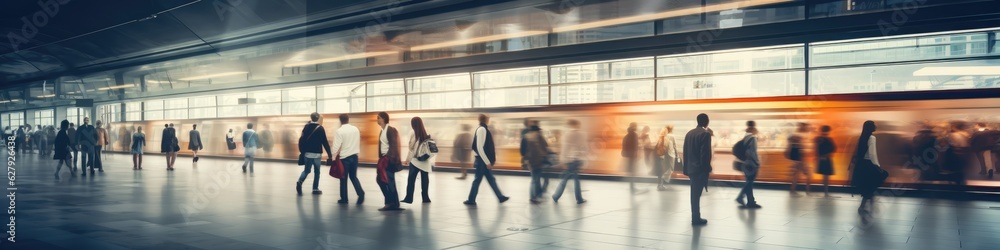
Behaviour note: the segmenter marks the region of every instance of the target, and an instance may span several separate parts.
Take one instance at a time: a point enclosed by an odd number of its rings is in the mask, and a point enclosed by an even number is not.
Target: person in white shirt
[[[872,173],[871,166],[876,168],[880,167],[876,150],[877,147],[876,138],[872,133],[876,131],[876,126],[874,122],[869,120],[864,123],[861,135],[859,138],[858,146],[853,158],[854,160],[852,176],[852,183],[862,196],[862,202],[858,209],[859,214],[870,213],[873,203],[874,192],[881,183],[870,183],[864,182],[876,176],[865,176]]]
[[[423,203],[430,203],[429,193],[429,173],[432,169],[435,162],[436,153],[431,152],[429,142],[431,138],[427,132],[420,116],[411,118],[411,125],[413,132],[409,141],[409,152],[406,158],[409,162],[409,172],[406,190],[406,195],[401,202],[408,203],[413,203],[412,197],[415,189],[414,184],[419,173],[421,179],[422,197]]]
[[[332,148],[334,155],[340,157],[344,168],[344,178],[340,180],[340,199],[337,204],[344,204],[348,203],[348,199],[347,195],[348,189],[348,181],[352,182],[358,197],[357,204],[363,204],[365,193],[357,177],[358,159],[358,155],[360,152],[360,133],[358,128],[349,123],[349,116],[345,114],[340,114],[339,119],[342,125],[335,131],[334,141]]]
[[[561,180],[552,197],[554,202],[558,202],[570,178],[574,181],[574,190],[578,205],[587,202],[582,196],[582,192],[580,184],[579,173],[582,165],[588,154],[590,154],[589,143],[586,134],[580,130],[580,122],[572,119],[567,122],[570,130],[563,138],[561,149],[561,161],[565,162],[566,170],[562,175]]]

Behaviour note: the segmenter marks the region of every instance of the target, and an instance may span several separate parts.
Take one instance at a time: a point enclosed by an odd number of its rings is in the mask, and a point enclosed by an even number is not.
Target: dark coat
[[[684,168],[684,174],[691,177],[702,177],[707,178],[712,171],[711,161],[712,157],[711,132],[705,128],[698,127],[688,132],[685,137],[683,150]]]
[[[400,139],[398,131],[393,127],[387,125],[386,137],[389,143],[388,152],[381,152],[381,140],[379,139],[379,153],[380,157],[383,153],[389,158],[389,163],[398,166],[402,164],[401,157],[401,150]]]

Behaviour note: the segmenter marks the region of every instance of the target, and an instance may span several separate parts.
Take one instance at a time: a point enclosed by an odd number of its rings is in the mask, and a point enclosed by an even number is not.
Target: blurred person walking
[[[103,126],[103,121],[99,120],[96,122],[98,141],[96,148],[95,147],[96,168],[98,168],[99,172],[104,172],[103,167],[103,162],[102,155],[106,145],[110,146],[110,141],[109,136],[107,130]]]
[[[537,120],[531,120],[527,132],[522,135],[522,139],[521,146],[525,163],[530,171],[531,177],[529,192],[530,201],[535,204],[540,203],[543,199],[542,197],[547,187],[548,178],[544,176],[545,167],[549,164],[548,157],[552,152],[549,148],[547,142],[542,134]],[[545,185],[542,184],[542,179],[545,179]]]
[[[395,173],[402,169],[402,165],[400,151],[399,134],[395,127],[389,126],[389,115],[385,112],[379,112],[377,115],[377,122],[381,129],[379,136],[379,162],[377,165],[377,181],[384,196],[385,202],[385,206],[379,209],[379,211],[401,211],[399,199],[395,179]]]
[[[757,209],[762,207],[756,201],[753,192],[753,185],[758,175],[761,164],[757,148],[757,142],[758,130],[755,121],[750,120],[746,124],[746,134],[743,139],[739,141],[737,146],[734,146],[733,152],[737,157],[740,162],[736,164],[741,164],[740,169],[743,173],[745,178],[745,184],[736,198],[736,202],[740,204],[740,208],[748,208]],[[746,201],[743,200],[745,196]]]
[[[658,181],[657,190],[662,191],[671,190],[670,184],[674,170],[680,159],[679,157],[678,148],[675,137],[672,133],[674,128],[672,125],[668,125],[661,130],[656,149],[657,159],[661,162],[657,165],[659,168],[657,172]]]
[[[194,124],[192,129],[189,133],[189,142],[188,149],[193,151],[193,155],[192,162],[198,162],[199,158],[198,151],[203,149],[203,144],[201,140],[200,131],[197,130],[197,124]]]
[[[709,176],[712,171],[711,161],[713,153],[712,142],[712,131],[708,128],[709,122],[709,116],[703,113],[697,116],[697,127],[689,131],[685,136],[683,153],[684,163],[684,174],[690,178],[690,194],[692,217],[692,225],[704,225],[709,222],[701,217],[700,208],[700,200],[703,189],[707,187]]]
[[[167,170],[170,171],[174,170],[173,166],[176,159],[176,155],[179,150],[178,139],[176,135],[176,131],[173,127],[173,123],[169,124],[165,124],[165,128],[163,132],[161,144],[161,152],[166,154]]]
[[[254,162],[257,148],[260,147],[258,138],[257,134],[253,129],[254,126],[253,123],[247,123],[247,128],[242,134],[242,140],[244,148],[244,162],[242,168],[243,173],[247,173],[247,168],[249,168],[251,175],[254,171]]]
[[[142,168],[143,149],[146,144],[146,138],[141,126],[139,126],[134,134],[133,132],[130,148],[130,151],[133,157],[133,170],[141,170]]]
[[[635,183],[637,166],[640,146],[639,137],[637,133],[637,123],[633,122],[628,125],[627,133],[623,138],[621,155],[623,158],[626,165],[626,171],[628,172],[630,189],[631,193],[635,194],[642,190],[636,190]]]
[[[970,146],[971,151],[975,156],[978,161],[978,165],[980,166],[980,175],[986,175],[992,180],[995,171],[991,163],[989,165],[985,159],[985,155],[995,151],[996,146],[1000,138],[1000,131],[989,129],[985,123],[979,121],[972,132]],[[994,154],[992,161],[996,161],[996,157]]]
[[[572,179],[574,183],[574,193],[578,204],[582,204],[586,202],[582,195],[579,176],[579,172],[585,160],[591,152],[589,146],[589,141],[586,134],[580,130],[580,122],[571,118],[567,124],[570,130],[562,139],[561,154],[561,161],[566,166],[566,170],[562,174],[560,183],[552,196],[553,201],[557,203],[564,191],[568,181]]]
[[[817,172],[823,176],[824,197],[830,197],[829,192],[829,182],[830,176],[835,174],[832,158],[834,152],[836,152],[837,147],[833,140],[829,135],[832,129],[829,125],[825,125],[821,127],[821,135],[814,139],[815,150],[817,159]]]
[[[471,126],[467,124],[461,124],[461,130],[462,132],[455,137],[452,150],[453,149],[452,162],[458,162],[461,172],[461,176],[455,178],[458,179],[465,179],[467,176],[468,164],[470,160],[472,152],[471,147],[472,139],[472,135],[469,131],[471,130]]]
[[[68,132],[69,124],[68,120],[63,120],[60,125],[60,129],[54,140],[54,152],[53,159],[58,160],[57,167],[54,175],[58,180],[60,171],[64,163],[71,172],[71,176],[75,176],[75,170],[70,163],[74,160],[70,152],[72,146],[70,145]]]
[[[339,119],[341,126],[335,132],[334,142],[332,152],[336,152],[336,156],[340,157],[344,168],[344,178],[340,179],[340,199],[337,204],[344,204],[348,203],[348,182],[352,183],[358,197],[357,204],[362,204],[365,197],[365,193],[357,176],[358,160],[358,156],[360,152],[360,132],[358,128],[349,123],[349,116],[346,114],[340,114]]]
[[[643,164],[651,169],[655,168],[655,142],[650,134],[651,130],[649,126],[644,126],[639,134],[638,138],[639,142],[639,147],[641,150],[641,158]]]
[[[94,175],[95,160],[95,151],[98,141],[98,136],[96,128],[89,124],[91,118],[85,117],[83,119],[83,124],[79,126],[76,135],[76,140],[79,146],[79,150],[81,151],[82,164],[81,169],[81,176],[86,176],[87,168],[90,167],[90,173]]]
[[[476,130],[471,148],[475,156],[474,166],[476,171],[468,199],[462,203],[471,206],[477,205],[476,200],[481,182],[485,178],[495,193],[500,203],[502,203],[510,199],[510,197],[504,196],[499,188],[491,171],[491,167],[495,165],[496,161],[496,154],[493,136],[487,126],[489,123],[490,117],[484,114],[480,114],[478,120],[480,124]]]
[[[804,134],[808,132],[808,125],[805,123],[799,123],[797,129],[787,140],[787,147],[785,153],[785,157],[793,162],[791,174],[790,196],[798,196],[797,189],[800,175],[804,177],[806,181],[805,187],[806,195],[808,196],[810,192],[811,182],[811,174],[809,169],[804,160],[805,156],[805,153],[803,149],[805,137]]]
[[[864,122],[861,134],[858,140],[856,151],[853,155],[851,167],[852,171],[851,184],[854,187],[856,192],[862,195],[862,200],[857,212],[861,215],[871,214],[873,206],[874,191],[884,182],[888,175],[887,172],[880,167],[876,150],[877,146],[876,138],[873,134],[876,130],[876,124],[871,120]]]
[[[323,194],[319,188],[321,161],[323,149],[325,150],[332,163],[333,156],[326,132],[320,121],[322,117],[319,113],[315,112],[310,114],[310,121],[304,126],[299,139],[298,144],[300,154],[300,164],[304,164],[304,168],[299,177],[296,183],[296,191],[300,196],[302,193],[302,185],[312,168],[314,175],[312,189],[312,194]]]
[[[421,179],[422,199],[423,203],[430,203],[429,192],[429,172],[432,171],[436,158],[436,144],[432,144],[433,142],[430,135],[426,131],[423,121],[420,117],[413,117],[411,120],[411,126],[413,133],[409,140],[409,150],[407,158],[409,162],[409,173],[407,181],[406,196],[401,202],[408,203],[412,203],[415,183],[418,173]]]

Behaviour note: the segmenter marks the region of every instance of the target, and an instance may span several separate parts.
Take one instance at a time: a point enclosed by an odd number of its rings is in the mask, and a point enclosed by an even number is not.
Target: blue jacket
[[[255,131],[251,129],[247,129],[249,130],[244,131],[242,137],[244,148],[258,148],[258,138]]]

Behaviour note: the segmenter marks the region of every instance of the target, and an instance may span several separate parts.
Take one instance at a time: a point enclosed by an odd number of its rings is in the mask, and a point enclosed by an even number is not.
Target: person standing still
[[[423,203],[430,203],[429,192],[429,172],[432,171],[436,159],[436,153],[431,152],[429,142],[431,138],[427,131],[421,118],[414,116],[411,120],[411,126],[413,133],[409,141],[409,150],[407,158],[409,162],[409,172],[407,180],[406,195],[402,202],[410,204],[413,202],[413,197],[417,175],[419,174],[421,179],[422,199]]]
[[[796,131],[787,139],[788,145],[785,157],[793,162],[791,176],[792,183],[790,186],[790,196],[798,196],[797,187],[799,180],[799,176],[801,175],[805,178],[806,182],[805,188],[807,197],[809,195],[811,184],[811,174],[809,169],[804,160],[805,157],[803,147],[805,140],[804,134],[808,132],[808,124],[804,123],[799,123]]]
[[[623,139],[622,144],[622,150],[621,155],[624,159],[629,178],[630,191],[634,194],[640,191],[636,189],[635,184],[636,174],[639,154],[640,144],[637,132],[637,123],[633,122],[628,125],[627,133]]]
[[[243,131],[242,138],[244,149],[244,162],[242,166],[243,173],[247,172],[248,166],[252,175],[254,166],[254,158],[256,154],[256,150],[258,147],[258,140],[257,133],[253,129],[253,123],[246,123],[247,130]]]
[[[467,175],[468,164],[471,156],[471,148],[472,136],[470,132],[471,126],[467,124],[462,124],[461,126],[462,132],[455,137],[452,149],[453,151],[452,162],[457,162],[461,170],[461,176],[455,178],[457,179],[465,179]]]
[[[490,169],[496,163],[496,155],[494,141],[490,131],[486,128],[489,123],[489,117],[484,114],[480,114],[478,120],[480,124],[475,133],[471,148],[475,156],[474,167],[476,171],[468,199],[462,203],[471,206],[477,206],[476,199],[481,181],[485,178],[495,193],[500,203],[502,203],[510,199],[510,197],[504,196],[499,188],[493,175]]]
[[[132,135],[131,146],[130,144],[131,153],[133,156],[133,170],[142,170],[142,161],[143,149],[146,143],[144,134],[140,125],[137,131]]]
[[[195,124],[192,129],[189,133],[189,142],[188,149],[193,151],[193,155],[192,162],[198,162],[199,158],[198,151],[203,149],[203,144],[201,140],[200,133],[197,129],[197,125]]]
[[[816,148],[817,162],[817,169],[819,174],[823,175],[824,197],[830,197],[829,192],[829,180],[831,175],[834,175],[834,171],[832,159],[833,152],[836,152],[836,146],[833,140],[829,135],[830,131],[832,130],[830,126],[826,125],[821,127],[821,135],[814,139],[814,143]]]
[[[84,123],[77,129],[76,140],[78,142],[82,156],[81,176],[86,176],[86,171],[89,166],[91,174],[94,174],[95,156],[95,149],[97,146],[98,138],[97,131],[93,126],[89,124],[90,120],[87,116],[82,119]]]
[[[745,178],[745,184],[736,198],[736,202],[740,204],[740,208],[747,208],[758,209],[762,207],[757,203],[753,193],[753,184],[758,175],[761,165],[757,147],[757,140],[758,130],[755,121],[750,120],[746,122],[747,128],[745,137],[739,142],[744,144],[744,150],[745,160],[743,160],[741,168]],[[743,201],[744,197],[746,197],[747,201]]]
[[[312,194],[323,194],[319,187],[322,152],[325,149],[329,158],[333,156],[327,137],[325,129],[320,122],[321,117],[319,113],[313,112],[310,116],[310,121],[304,127],[298,142],[299,152],[305,157],[304,168],[296,183],[296,191],[300,196],[302,193],[302,185],[312,168],[314,175],[312,189]]]
[[[103,167],[103,161],[102,156],[105,145],[110,145],[109,136],[107,130],[103,126],[103,122],[99,119],[96,123],[98,139],[97,145],[95,149],[96,167],[99,172],[104,172]]]
[[[685,136],[683,153],[684,157],[684,174],[690,178],[690,194],[692,217],[692,225],[704,225],[709,222],[701,217],[700,208],[700,199],[703,191],[707,185],[709,176],[712,171],[711,161],[713,152],[712,145],[712,131],[708,128],[709,122],[709,118],[707,114],[702,113],[697,116],[697,127],[689,131]]]
[[[340,199],[337,204],[348,204],[348,182],[351,182],[358,196],[357,204],[363,204],[365,193],[357,176],[358,160],[358,156],[360,152],[360,132],[358,128],[349,123],[349,116],[346,114],[342,114],[338,117],[342,126],[336,130],[332,152],[336,152],[336,156],[340,156],[344,169],[344,178],[340,179]]]
[[[578,205],[586,202],[582,195],[579,176],[579,172],[585,160],[590,153],[588,139],[585,133],[580,130],[580,122],[572,119],[568,121],[568,126],[570,130],[565,136],[562,142],[561,151],[561,161],[565,163],[566,169],[562,175],[560,183],[554,192],[552,198],[554,202],[558,202],[564,191],[568,181],[572,179],[574,183],[574,191]]]
[[[395,174],[402,165],[400,152],[399,135],[395,127],[389,126],[389,115],[385,112],[379,112],[377,115],[377,123],[381,128],[379,136],[379,162],[385,161],[388,164],[378,164],[377,174],[379,175],[376,179],[385,198],[385,206],[379,209],[379,211],[401,211],[399,198],[395,180]]]

